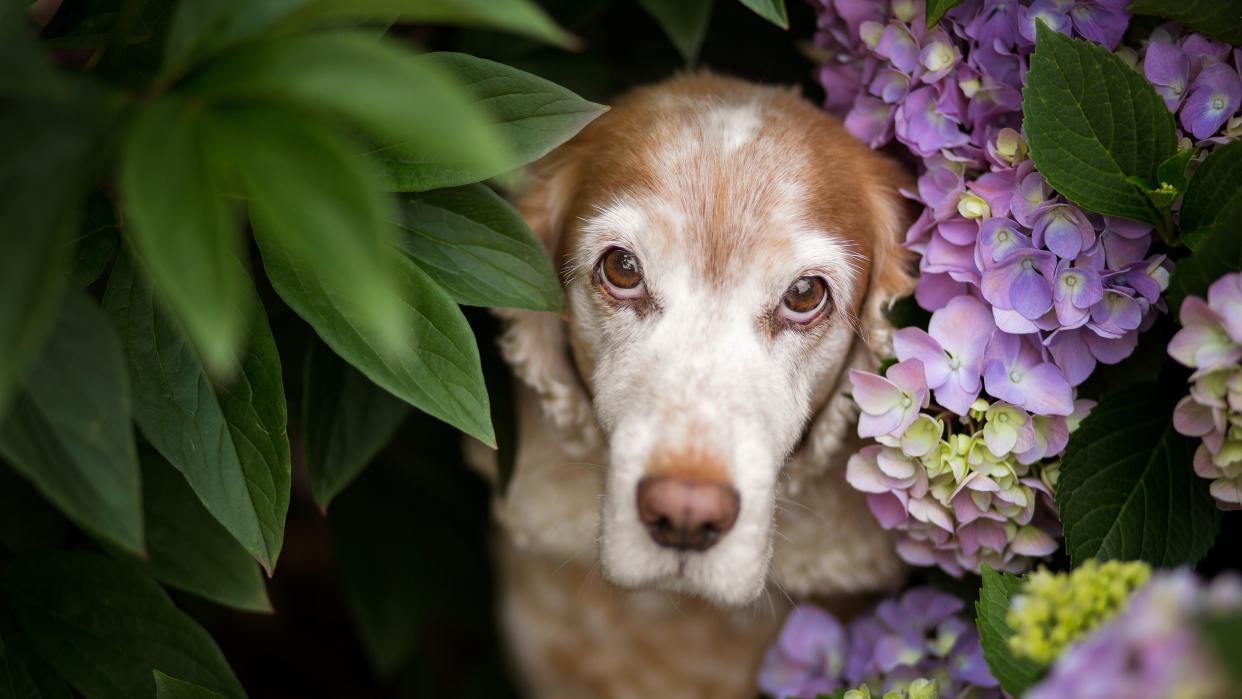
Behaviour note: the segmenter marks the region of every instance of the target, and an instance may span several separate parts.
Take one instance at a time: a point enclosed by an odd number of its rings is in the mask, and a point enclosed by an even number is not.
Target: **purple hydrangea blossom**
[[[1181,305],[1180,316],[1182,327],[1169,343],[1168,352],[1175,360],[1192,369],[1190,393],[1176,405],[1173,418],[1174,427],[1179,433],[1203,439],[1194,456],[1194,468],[1197,474],[1212,481],[1210,491],[1222,510],[1242,509],[1242,274],[1234,273],[1223,276],[1209,287],[1206,301],[1196,296],[1188,296]]]
[[[1151,581],[1137,591],[1123,610],[1114,618],[1063,654],[1052,667],[1047,677],[1024,694],[1027,699],[1111,699],[1116,696],[1131,699],[1163,699],[1169,697],[1217,697],[1234,696],[1234,687],[1210,649],[1203,647],[1195,633],[1197,620],[1206,614],[1242,611],[1242,580],[1224,575],[1207,584],[1202,583],[1188,569],[1179,570],[1153,574]]]
[[[918,677],[938,680],[942,697],[969,696],[978,699],[1000,699],[1001,693],[983,659],[975,626],[965,614],[963,601],[930,588],[915,588],[904,593],[899,599],[886,599],[870,612],[845,625],[824,610],[812,605],[800,605],[790,613],[777,641],[766,653],[758,677],[761,690],[774,697],[811,697],[865,684],[875,692],[900,691]]]

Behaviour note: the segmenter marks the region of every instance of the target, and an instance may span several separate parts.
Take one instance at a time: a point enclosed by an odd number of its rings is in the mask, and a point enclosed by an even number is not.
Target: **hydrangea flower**
[[[1182,434],[1203,439],[1194,456],[1194,468],[1197,474],[1212,481],[1210,491],[1220,508],[1228,510],[1242,508],[1242,347],[1242,275],[1236,273],[1223,276],[1209,287],[1207,300],[1189,295],[1180,307],[1181,328],[1170,341],[1167,351],[1175,360],[1192,369],[1190,393],[1179,401],[1174,411],[1173,422],[1175,429]]]
[[[1126,0],[964,0],[928,29],[922,3],[914,0],[813,0],[820,10],[816,43],[830,57],[819,75],[827,93],[825,108],[843,117],[847,130],[876,149],[894,142],[918,163],[917,187],[904,193],[923,207],[903,242],[920,259],[915,301],[933,314],[928,329],[901,329],[894,335],[894,353],[902,363],[918,359],[934,403],[930,418],[950,430],[955,420],[966,424],[963,448],[974,448],[970,411],[976,399],[999,400],[1023,410],[1036,429],[1037,459],[1018,448],[1009,461],[1029,470],[1013,477],[1039,480],[1037,460],[1055,457],[1064,446],[1065,420],[1075,408],[1075,389],[1101,364],[1116,364],[1129,356],[1161,310],[1173,263],[1153,248],[1151,225],[1086,212],[1052,190],[1031,161],[1022,131],[1021,96],[1038,20],[1069,36],[1099,43],[1118,53],[1150,81],[1177,119],[1181,148],[1209,149],[1241,134],[1242,52],[1166,23],[1133,48],[1120,45],[1130,23]],[[927,500],[917,467],[913,476],[885,475],[911,484],[871,493],[877,517],[902,533],[908,560],[943,564],[959,556],[943,554],[945,545],[960,544],[960,520],[943,527],[951,498]],[[901,451],[902,441],[921,443],[901,430],[881,433],[899,413],[872,406],[863,410],[867,436],[875,437],[884,449],[870,449],[859,461],[899,475],[911,470],[899,461],[922,462],[927,456]],[[975,550],[974,529],[986,530],[982,540],[995,544],[1001,539],[986,522],[967,529],[967,550]],[[921,419],[902,411],[898,422],[913,430]],[[968,556],[952,566],[974,568],[978,561]],[[1009,557],[1011,570],[1025,555]],[[925,440],[928,422],[917,433]],[[912,402],[922,393],[904,393]]]
[[[776,643],[766,652],[758,677],[761,690],[774,697],[812,697],[845,688],[857,688],[852,696],[870,696],[873,691],[906,693],[910,697],[973,697],[977,699],[999,699],[1001,694],[982,657],[977,631],[972,621],[963,612],[965,605],[961,600],[926,587],[908,590],[898,599],[886,599],[870,612],[845,625],[819,607],[804,604],[791,611]]]
[[[1235,696],[1235,688],[1217,662],[1212,651],[1202,646],[1195,633],[1197,619],[1207,614],[1242,611],[1242,581],[1234,577],[1220,577],[1208,584],[1201,583],[1190,571],[1182,569],[1153,575],[1151,580],[1136,592],[1121,612],[1062,655],[1052,667],[1047,677],[1024,694],[1026,699],[1163,699],[1177,697],[1204,699]]]
[[[1011,600],[1006,622],[1014,632],[1007,642],[1015,655],[1033,660],[1047,666],[1067,648],[1098,626],[1112,618],[1125,604],[1135,590],[1147,582],[1151,572],[1150,566],[1143,562],[1110,561],[1100,564],[1092,558],[1069,573],[1055,574],[1043,569],[1030,574],[1020,593]]]
[[[940,696],[939,689],[939,684],[935,679],[919,678],[910,682],[904,691],[892,690],[885,692],[879,699],[936,699]],[[856,689],[852,689],[844,692],[843,699],[873,699],[868,685],[864,684]]]

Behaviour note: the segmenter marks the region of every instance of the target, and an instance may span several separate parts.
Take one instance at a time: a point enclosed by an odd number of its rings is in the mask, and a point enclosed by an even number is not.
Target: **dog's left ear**
[[[873,230],[873,246],[871,251],[871,266],[867,293],[860,312],[860,331],[874,362],[891,355],[892,327],[885,314],[895,301],[913,292],[916,283],[913,256],[903,245],[906,233],[914,218],[912,202],[900,193],[899,188],[913,186],[909,174],[894,161],[876,156],[876,166],[869,169],[867,186]]]

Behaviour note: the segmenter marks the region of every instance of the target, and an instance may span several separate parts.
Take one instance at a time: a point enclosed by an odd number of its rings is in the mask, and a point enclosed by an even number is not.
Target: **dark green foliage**
[[[975,607],[977,616],[976,621],[980,637],[980,643],[984,657],[992,674],[1000,683],[1002,688],[1012,696],[1019,696],[1042,676],[1044,669],[1031,661],[1014,656],[1008,647],[1008,640],[1013,632],[1005,621],[1011,598],[1019,591],[1024,581],[1021,577],[998,572],[985,565],[982,572],[982,586]]]
[[[1234,0],[1137,0],[1128,7],[1129,12],[1142,15],[1153,15],[1173,20],[1185,26],[1188,30],[1226,41],[1235,45],[1242,45],[1242,13]]]

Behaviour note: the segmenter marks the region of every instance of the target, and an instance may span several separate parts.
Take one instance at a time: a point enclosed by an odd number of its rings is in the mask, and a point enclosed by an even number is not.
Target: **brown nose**
[[[654,541],[662,546],[683,550],[703,551],[711,547],[730,530],[736,519],[739,508],[739,495],[733,488],[717,482],[694,482],[667,476],[646,476],[640,480],[637,490],[637,504],[640,518]]]

